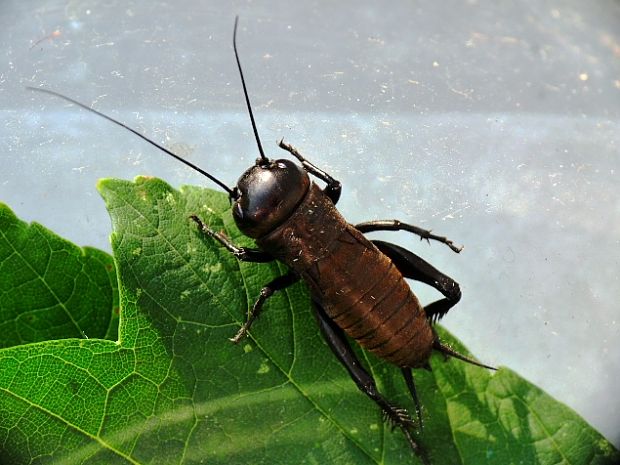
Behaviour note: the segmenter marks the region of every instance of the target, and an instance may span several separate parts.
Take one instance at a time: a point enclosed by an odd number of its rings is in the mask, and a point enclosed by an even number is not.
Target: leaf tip
[[[102,178],[97,181],[96,186],[97,189],[99,193],[103,196],[105,191],[109,190],[110,186],[114,183],[115,179],[113,178]]]

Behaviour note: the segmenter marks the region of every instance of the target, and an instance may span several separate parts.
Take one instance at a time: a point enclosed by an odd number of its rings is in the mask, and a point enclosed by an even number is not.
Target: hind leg
[[[440,291],[445,297],[425,307],[426,316],[430,321],[435,321],[443,316],[460,300],[461,294],[459,286],[455,281],[437,270],[421,258],[409,251],[397,245],[381,241],[372,241],[380,250],[392,260],[394,264],[405,277],[423,282],[430,285]],[[434,348],[445,355],[455,357],[468,363],[493,370],[497,368],[478,362],[457,352],[440,342],[435,332]],[[409,386],[407,374],[403,372],[414,401],[417,405],[415,387]]]
[[[394,244],[374,239],[373,244],[377,246],[381,252],[388,256],[403,275],[408,278],[423,282],[433,287],[443,294],[445,297],[426,306],[425,311],[428,319],[435,322],[446,314],[461,298],[461,293],[459,285],[452,279],[438,270],[421,258],[404,248]]]
[[[394,426],[401,429],[414,453],[421,459],[424,464],[430,464],[425,452],[414,439],[412,433],[414,422],[407,411],[392,404],[379,393],[374,379],[363,367],[350,346],[343,332],[329,317],[318,303],[314,302],[315,315],[322,333],[328,345],[332,351],[347,370],[359,389],[379,405],[385,418]]]

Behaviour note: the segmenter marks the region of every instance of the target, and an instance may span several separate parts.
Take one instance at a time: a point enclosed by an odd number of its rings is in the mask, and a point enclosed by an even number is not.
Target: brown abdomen
[[[296,212],[287,222],[271,233],[257,241],[259,245],[295,270],[310,287],[314,299],[320,303],[332,320],[361,345],[383,359],[402,367],[417,367],[426,363],[431,353],[434,336],[419,302],[392,261],[380,251],[358,231],[346,222],[317,186],[313,185]]]

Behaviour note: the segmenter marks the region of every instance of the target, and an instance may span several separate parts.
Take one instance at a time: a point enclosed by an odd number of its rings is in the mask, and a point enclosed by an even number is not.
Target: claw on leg
[[[426,451],[413,437],[413,433],[416,427],[415,423],[409,414],[406,409],[394,407],[388,410],[382,407],[382,414],[384,421],[390,424],[392,432],[397,426],[403,433],[410,447],[416,456],[419,457],[424,465],[432,465]]]
[[[232,342],[232,343],[237,344],[245,337],[247,336],[247,332],[248,330],[246,326],[246,324],[244,324],[239,330],[234,337],[228,339]]]

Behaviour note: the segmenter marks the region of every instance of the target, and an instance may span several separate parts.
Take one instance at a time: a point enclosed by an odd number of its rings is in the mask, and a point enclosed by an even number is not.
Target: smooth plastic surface
[[[412,249],[462,284],[464,298],[442,321],[485,363],[510,366],[571,406],[620,447],[619,351],[620,239],[619,165],[620,103],[620,5],[615,1],[585,2],[358,2],[120,2],[104,2],[2,2],[0,19],[4,58],[0,63],[0,94],[2,101],[0,200],[10,205],[21,218],[39,222],[79,244],[109,249],[110,221],[94,184],[101,177],[132,178],[140,173],[160,177],[173,184],[213,184],[121,129],[54,98],[25,90],[24,85],[44,86],[66,94],[122,120],[232,185],[257,156],[232,50],[232,30],[235,13],[240,15],[239,48],[259,129],[268,157],[286,156],[275,144],[282,137],[345,185],[339,208],[351,222],[395,218],[433,229],[466,247],[459,256],[440,244],[427,245],[404,233],[374,234]],[[414,284],[424,303],[436,297],[433,291]]]

